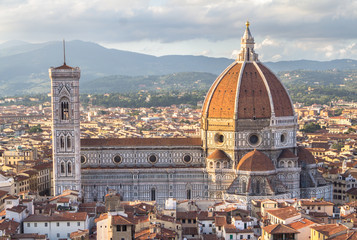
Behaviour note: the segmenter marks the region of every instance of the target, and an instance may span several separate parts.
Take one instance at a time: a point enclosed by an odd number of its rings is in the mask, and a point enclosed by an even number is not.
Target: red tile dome
[[[254,39],[251,35],[248,26],[242,40],[242,49],[237,60],[219,75],[209,90],[203,105],[202,114],[203,119],[212,118],[237,119],[259,119],[270,118],[273,116],[277,117],[294,116],[293,106],[290,98],[286,90],[283,85],[275,75],[266,67],[258,61],[258,57],[254,50]]]
[[[249,152],[243,156],[238,165],[236,169],[238,171],[269,171],[276,170],[274,165],[271,159],[263,153],[255,149],[254,151]]]

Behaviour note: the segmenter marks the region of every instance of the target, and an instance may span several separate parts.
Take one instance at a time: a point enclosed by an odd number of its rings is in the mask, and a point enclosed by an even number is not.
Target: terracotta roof
[[[299,162],[305,162],[307,164],[316,164],[315,158],[314,157],[311,152],[307,150],[303,147],[299,146],[298,148],[298,152],[297,154]]]
[[[7,193],[8,195],[8,191],[6,191],[0,190],[0,198],[4,197]]]
[[[308,219],[304,218],[302,219],[301,219],[295,222],[289,224],[287,225],[296,230],[306,227],[307,227],[313,224],[314,224],[316,223]]]
[[[166,215],[162,215],[156,214],[156,219],[168,222],[176,223],[180,223],[177,221],[176,222],[176,218],[171,216]]]
[[[215,217],[212,212],[204,211],[200,211],[198,215],[198,220],[202,221],[207,220],[214,220],[215,218]]]
[[[59,198],[57,201],[57,203],[69,203],[70,201],[70,199],[68,198],[61,197],[63,198]]]
[[[336,240],[357,240],[357,234],[356,230],[351,230],[353,229],[349,230],[349,232],[347,232],[347,233],[336,236],[326,239],[327,240],[333,240],[331,239]]]
[[[28,180],[30,177],[22,175],[18,175],[14,177],[14,180],[18,182],[25,181],[23,180]]]
[[[112,216],[112,224],[115,225],[135,225],[135,223],[128,218],[120,215],[115,215],[117,216]]]
[[[7,219],[5,219],[0,221],[0,231],[1,229],[4,233],[4,229],[6,232],[6,234],[10,235],[11,234],[17,233],[20,228],[20,223]]]
[[[98,139],[94,138],[92,139],[81,139],[81,147],[112,146],[201,146],[202,142],[201,138],[118,138]]]
[[[52,164],[53,163],[43,163],[36,165],[31,168],[33,168],[37,170],[38,171],[40,171],[46,169],[51,169],[53,167]]]
[[[148,228],[147,228],[135,233],[134,239],[137,240],[157,239],[167,240],[174,239],[177,237],[177,233],[174,231],[161,227],[160,230],[153,232]]]
[[[276,209],[267,210],[266,212],[267,212],[271,215],[276,216],[274,217],[284,220],[301,214],[293,207],[291,206],[289,207],[288,207]]]
[[[313,229],[319,232],[328,237],[332,235],[346,231],[347,231],[348,228],[346,226],[339,224],[325,224],[327,225],[315,226],[311,227],[311,229]]]
[[[215,234],[204,234],[202,235],[203,239],[204,240],[218,240],[221,238],[217,238],[219,237]]]
[[[179,219],[195,219],[199,216],[198,215],[197,211],[188,211],[186,212],[177,212],[176,214],[176,218]]]
[[[331,202],[326,201],[322,200],[300,200],[299,202],[301,206],[332,206],[335,205]]]
[[[24,222],[43,222],[62,221],[85,221],[87,218],[87,213],[85,212],[69,213],[71,212],[64,212],[60,214],[54,214],[50,216],[46,215],[31,215],[24,220]]]
[[[270,93],[274,108],[275,116],[279,117],[284,116],[294,116],[293,107],[288,94],[283,85],[273,73],[261,63],[256,64],[248,62],[244,65],[236,61],[226,68],[214,82],[206,96],[203,106],[202,115],[203,118],[224,118],[233,119],[236,112],[238,113],[238,119],[270,118],[272,112],[269,94]],[[237,95],[237,89],[239,89],[239,93]]]
[[[227,224],[226,221],[226,217],[224,216],[216,216],[215,219],[215,226],[223,226]]]
[[[346,191],[347,194],[356,195],[357,195],[357,188],[354,187]]]
[[[254,151],[249,152],[243,156],[238,165],[237,168],[238,171],[268,171],[275,170],[275,167],[270,158],[263,153],[255,149]]]
[[[289,150],[288,149],[284,149],[281,153],[279,157],[279,159],[286,158],[297,158],[297,156]]]
[[[15,234],[11,235],[11,239],[13,240],[14,239],[32,239],[41,240],[45,240],[47,239],[46,235],[42,235],[35,233],[23,233],[21,234]]]
[[[238,229],[236,228],[234,224],[225,224],[224,226],[226,233],[238,233]]]
[[[70,234],[70,238],[72,239],[76,237],[79,238],[77,237],[85,236],[89,234],[89,230],[87,229],[83,229],[85,230],[79,230],[75,232],[73,232]]]
[[[272,225],[269,225],[265,227],[262,228],[264,231],[270,233],[268,234],[273,234],[290,233],[299,233],[299,232],[292,228],[286,225],[280,224],[276,224]]]
[[[19,197],[12,195],[7,195],[9,196],[5,197],[5,200],[15,200],[19,199]]]
[[[100,215],[100,216],[93,221],[96,223],[100,221],[104,220],[108,218],[108,213],[104,213]]]
[[[11,208],[5,210],[10,211],[20,213],[27,209],[27,207],[23,206],[18,206],[20,205],[16,206],[15,206]]]
[[[224,151],[217,149],[211,153],[207,158],[207,159],[220,160],[230,160],[230,159]]]

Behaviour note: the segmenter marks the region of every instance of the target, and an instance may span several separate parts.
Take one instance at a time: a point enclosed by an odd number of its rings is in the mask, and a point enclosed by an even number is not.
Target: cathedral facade
[[[52,86],[54,179],[56,196],[66,189],[79,190],[85,201],[101,201],[109,190],[115,190],[126,200],[157,201],[161,206],[167,198],[186,199],[224,199],[241,200],[249,203],[251,199],[303,198],[313,197],[331,199],[332,193],[331,186],[325,181],[317,170],[317,166],[313,156],[305,149],[296,145],[297,118],[288,92],[276,76],[258,60],[258,56],[254,50],[254,41],[247,23],[244,35],[241,40],[241,51],[237,59],[220,74],[208,92],[202,110],[200,138],[150,138],[86,139],[79,139],[79,82],[80,70],[66,65],[49,69]]]

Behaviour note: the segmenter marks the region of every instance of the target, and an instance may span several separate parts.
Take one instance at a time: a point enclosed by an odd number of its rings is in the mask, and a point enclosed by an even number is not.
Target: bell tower
[[[54,195],[59,195],[66,189],[76,190],[80,192],[81,188],[81,180],[80,147],[80,132],[79,89],[80,68],[67,66],[65,60],[63,65],[55,68],[51,67],[49,70],[49,74],[51,81],[52,124],[52,138],[53,160]]]

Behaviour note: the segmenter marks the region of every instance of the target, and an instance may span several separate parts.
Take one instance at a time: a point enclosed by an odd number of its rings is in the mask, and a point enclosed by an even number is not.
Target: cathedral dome
[[[274,165],[270,158],[268,156],[261,152],[255,149],[254,151],[249,152],[243,156],[239,163],[237,167],[237,171],[257,171],[261,172],[266,171],[272,171],[276,170]]]
[[[293,106],[290,98],[285,88],[276,76],[265,66],[258,61],[258,56],[254,51],[254,39],[250,33],[248,22],[246,30],[242,38],[241,45],[241,51],[236,61],[234,62],[220,74],[211,87],[207,95],[203,105],[202,114],[203,119],[213,118],[234,119],[264,119],[274,117],[283,117],[294,116]]]

